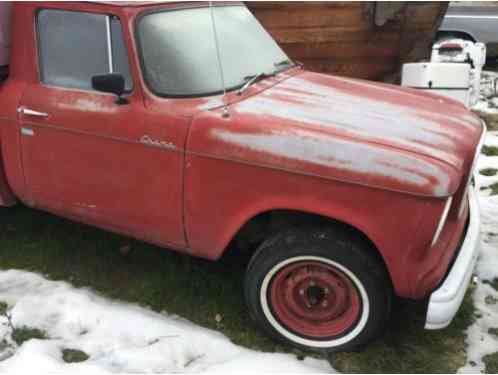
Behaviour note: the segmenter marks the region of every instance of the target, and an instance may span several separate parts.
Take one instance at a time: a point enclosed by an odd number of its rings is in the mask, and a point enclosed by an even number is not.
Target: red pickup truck
[[[479,216],[472,176],[486,128],[480,120],[456,101],[393,86],[312,73],[291,61],[243,4],[218,2],[130,3],[36,2],[13,5],[9,75],[0,86],[0,205],[11,206],[18,201],[55,214],[196,256],[217,260],[231,243],[253,254],[246,273],[244,290],[249,312],[259,326],[271,336],[300,347],[322,350],[347,350],[366,343],[381,331],[390,313],[390,302],[394,296],[428,300],[426,329],[447,327],[459,308],[473,270],[479,244]]]

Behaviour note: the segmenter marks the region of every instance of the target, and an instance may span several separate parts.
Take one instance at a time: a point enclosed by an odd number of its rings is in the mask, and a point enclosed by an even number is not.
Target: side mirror
[[[93,89],[102,92],[111,93],[117,95],[118,97],[116,104],[121,105],[126,104],[129,102],[121,96],[125,93],[125,79],[121,74],[117,73],[107,73],[109,74],[97,75],[92,77],[92,85]]]

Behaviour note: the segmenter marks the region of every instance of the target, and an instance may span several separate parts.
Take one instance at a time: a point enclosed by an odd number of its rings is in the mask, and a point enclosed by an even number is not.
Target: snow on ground
[[[495,97],[495,99],[489,100],[483,99],[479,100],[473,108],[476,111],[486,113],[491,115],[495,115],[498,114],[498,101]]]
[[[0,372],[32,373],[35,368],[37,373],[69,372],[73,373],[156,372],[196,372],[205,371],[228,372],[282,372],[303,373],[332,372],[328,362],[310,358],[300,361],[292,355],[255,352],[232,344],[226,337],[214,331],[202,328],[180,318],[156,313],[134,305],[111,301],[103,298],[88,290],[74,288],[67,283],[50,281],[34,273],[14,270],[0,271],[0,300],[12,306],[11,313],[14,327],[27,326],[43,329],[49,336],[48,340],[33,339],[26,342],[8,358],[0,363]],[[61,351],[68,348],[82,350],[91,357],[85,362],[68,364],[63,361]],[[9,337],[7,324],[0,327],[0,338]],[[0,357],[10,354],[11,350],[7,349]],[[3,317],[0,323],[6,323],[7,319]]]
[[[478,102],[473,106],[473,110],[480,114],[485,120],[490,130],[498,130],[498,97],[496,97],[495,88],[495,83],[498,79],[498,73],[490,71],[484,71],[482,76],[481,83],[481,94]]]
[[[485,366],[482,360],[484,356],[498,352],[498,334],[492,329],[498,329],[498,291],[489,284],[494,280],[498,280],[498,195],[490,196],[490,189],[480,190],[481,221],[482,244],[480,256],[476,268],[476,274],[479,278],[473,298],[478,317],[475,323],[467,329],[467,364],[458,372],[469,372],[473,373],[484,372]],[[498,156],[491,156],[481,155],[478,164],[478,169],[493,168],[498,169]],[[498,175],[492,176],[478,175],[478,186],[484,188],[498,182]],[[488,133],[485,145],[498,147],[498,132],[494,131]],[[479,109],[489,114],[498,113],[495,108],[489,108],[480,103]]]
[[[481,77],[481,98],[480,103],[473,107],[474,110],[478,110],[493,107],[493,103],[490,103],[490,106],[487,106],[487,100],[484,98],[489,98],[494,96],[495,92],[495,80],[498,79],[498,73],[493,71],[483,71]]]

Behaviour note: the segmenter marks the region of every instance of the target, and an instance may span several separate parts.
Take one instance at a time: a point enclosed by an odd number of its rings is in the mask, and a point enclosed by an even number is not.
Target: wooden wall
[[[448,3],[427,2],[415,3],[396,2],[386,3],[360,2],[245,2],[248,7],[286,52],[290,57],[303,63],[309,70],[375,80],[394,80],[403,62],[418,60],[428,57],[433,37],[446,10]],[[377,20],[388,19],[385,24],[379,26]]]

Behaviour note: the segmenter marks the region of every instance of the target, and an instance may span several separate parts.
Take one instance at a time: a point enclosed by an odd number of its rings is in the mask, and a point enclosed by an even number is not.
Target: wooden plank
[[[360,29],[357,27],[324,27],[320,28],[290,29],[268,29],[269,33],[275,38],[277,42],[283,45],[291,43],[304,43],[317,44],[331,42],[349,42],[353,44],[368,41],[388,41],[394,43],[400,39],[400,30],[396,33],[390,30],[386,31],[382,30],[375,32],[368,28]]]
[[[380,57],[399,58],[399,45],[390,41],[382,41],[378,42],[370,40],[365,40],[365,43],[358,44],[354,44],[344,41],[332,42],[328,42],[312,45],[304,43],[294,43],[282,45],[282,47],[287,54],[291,56],[300,56],[301,60],[308,59],[321,59],[325,60],[330,59],[334,60],[345,57],[352,58],[371,58]]]
[[[277,29],[282,28],[286,29],[293,28],[308,28],[331,27],[361,27],[365,24],[363,15],[359,6],[340,8],[339,7],[318,9],[315,7],[306,7],[302,8],[294,7],[289,7],[282,9],[269,9],[259,10],[257,13],[258,20],[268,29]]]
[[[304,64],[307,69],[313,71],[318,71],[323,73],[334,74],[349,77],[364,79],[380,80],[384,77],[394,73],[397,68],[397,61],[359,61],[361,60],[353,61],[341,61],[329,62],[321,60],[316,60],[306,61],[305,59]]]
[[[396,11],[391,12],[386,23],[382,26],[376,26],[374,20],[376,3],[362,2],[246,2],[248,7],[291,58],[301,61],[308,61],[310,69],[328,73],[335,73],[372,79],[379,79],[383,73],[390,76],[400,68],[402,62],[421,59],[429,55],[431,42],[436,30],[448,6],[448,2],[421,2],[401,4],[395,4]]]

